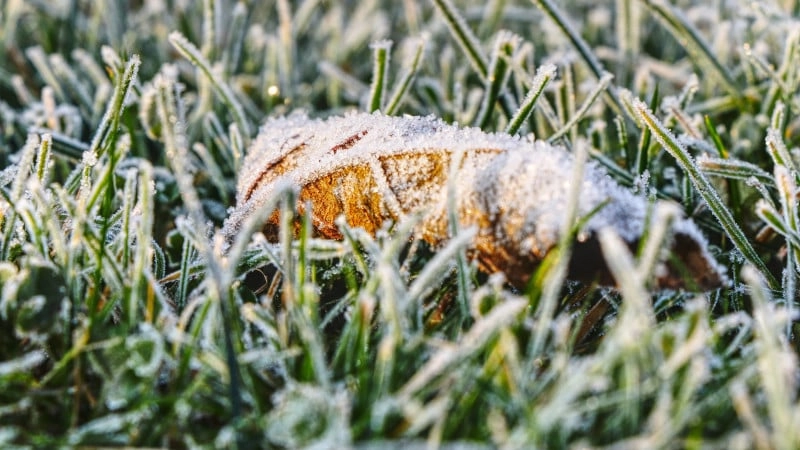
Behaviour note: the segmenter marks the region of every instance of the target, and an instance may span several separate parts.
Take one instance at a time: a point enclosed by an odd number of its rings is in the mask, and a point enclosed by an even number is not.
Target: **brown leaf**
[[[459,227],[474,226],[479,230],[469,251],[486,273],[503,272],[514,286],[524,286],[539,263],[559,241],[572,171],[572,156],[564,150],[539,141],[530,142],[504,134],[488,134],[476,129],[461,129],[430,117],[389,117],[376,114],[358,114],[317,121],[298,116],[273,120],[264,126],[245,159],[237,189],[237,208],[226,222],[223,232],[230,241],[251,210],[269,199],[278,180],[287,180],[299,189],[297,209],[302,214],[305,204],[311,204],[314,231],[319,238],[342,239],[335,220],[342,215],[348,224],[374,234],[387,221],[398,221],[414,213],[422,216],[414,235],[436,247],[448,240],[447,201],[448,174],[455,173],[454,186]],[[588,220],[575,245],[569,273],[571,278],[613,284],[595,236],[599,229],[610,226],[634,249],[643,231],[647,201],[614,183],[601,167],[589,162],[585,168],[577,215],[581,218],[603,202],[605,206]],[[666,263],[666,270],[656,280],[660,287],[709,289],[722,284],[723,276],[695,225],[687,220],[680,220],[681,233],[675,235],[673,249],[676,257]],[[274,213],[263,228],[269,240],[277,239],[278,212]],[[458,168],[450,168],[454,161],[459,161]]]

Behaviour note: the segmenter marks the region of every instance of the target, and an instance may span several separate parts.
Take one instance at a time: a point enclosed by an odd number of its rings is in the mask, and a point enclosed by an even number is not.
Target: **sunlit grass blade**
[[[146,162],[139,166],[138,189],[137,196],[138,222],[136,230],[136,245],[131,266],[132,271],[131,291],[128,315],[129,324],[132,328],[136,324],[138,306],[147,306],[149,294],[148,280],[152,279],[150,272],[154,255],[151,249],[150,244],[152,237],[153,225],[155,221],[153,201],[154,193],[152,166]],[[144,319],[151,323],[154,318],[151,312]],[[145,311],[153,311],[146,307]]]
[[[643,131],[637,150],[635,162],[636,173],[642,175],[647,169],[649,162],[649,156],[651,137],[651,133],[648,127]],[[651,110],[655,110],[660,101],[659,96],[659,85],[656,84],[651,98],[650,105]],[[624,121],[619,120],[620,125],[624,127]],[[625,145],[623,148],[627,148]]]
[[[3,238],[0,242],[2,246],[2,259],[7,260],[9,256],[9,248],[12,241],[12,235],[15,230],[16,222],[18,213],[14,207],[20,201],[23,194],[26,182],[29,176],[32,164],[41,140],[35,135],[28,135],[24,146],[21,150],[20,159],[13,180],[10,191],[7,194],[5,190],[1,192],[9,206],[10,214],[4,214],[3,221]]]
[[[615,7],[617,18],[615,25],[615,33],[620,55],[624,63],[616,78],[624,84],[625,80],[626,72],[623,68],[628,66],[634,62],[640,51],[641,47],[641,35],[642,33],[640,8],[637,0],[615,0]]]
[[[90,144],[89,152],[97,153],[97,157],[101,156],[104,149],[103,144],[108,135],[116,135],[122,114],[125,108],[125,100],[130,93],[132,88],[137,78],[139,68],[141,65],[141,58],[137,55],[133,55],[123,67],[121,60],[118,66],[114,66],[115,73],[114,86],[114,90],[112,98],[108,105],[105,113]],[[106,50],[106,54],[113,53]]]
[[[375,42],[371,46],[373,53],[373,72],[372,81],[370,89],[370,96],[367,110],[370,112],[381,111],[384,101],[385,91],[387,83],[387,73],[392,42],[387,40]]]
[[[512,135],[517,133],[530,116],[538,100],[551,80],[555,77],[556,71],[555,65],[544,65],[538,69],[535,76],[531,82],[531,86],[527,94],[519,108],[511,118],[505,132]]]
[[[401,106],[406,95],[417,74],[425,46],[425,39],[418,39],[415,43],[416,48],[414,52],[409,66],[405,72],[395,84],[395,87],[388,101],[384,110],[386,115],[394,115]]]
[[[117,68],[113,95],[104,115],[88,149],[83,155],[82,168],[74,170],[74,174],[81,173],[82,179],[76,177],[66,183],[70,189],[76,189],[78,180],[82,183],[86,197],[86,208],[90,209],[108,192],[116,165],[130,148],[130,141],[124,141],[117,145],[120,125],[125,108],[125,101],[135,83],[141,61],[137,55],[133,55],[125,65],[123,70],[121,66]],[[88,191],[89,181],[92,169],[102,155],[108,155],[111,162],[100,175],[92,190]]]
[[[484,96],[475,123],[480,128],[486,128],[490,122],[496,101],[502,90],[506,86],[510,72],[510,66],[511,60],[519,44],[519,37],[509,32],[500,32],[496,38],[488,70],[488,75],[486,80]]]
[[[782,166],[779,165],[775,167],[775,179],[777,184],[783,219],[788,226],[796,235],[800,229],[798,214],[797,197],[798,199],[797,174]],[[800,246],[788,241],[787,267],[783,275],[784,299],[786,300],[789,313],[793,314],[795,310],[797,281],[798,274],[797,269],[800,258]],[[787,332],[791,334],[791,325],[787,325]]]

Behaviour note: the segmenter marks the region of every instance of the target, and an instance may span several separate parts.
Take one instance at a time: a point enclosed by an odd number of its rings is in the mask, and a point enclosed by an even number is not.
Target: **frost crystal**
[[[223,233],[231,241],[245,219],[272,196],[277,182],[288,181],[299,188],[297,210],[302,213],[305,204],[311,203],[314,231],[322,237],[341,239],[336,220],[342,214],[350,225],[374,234],[386,220],[398,221],[414,213],[423,216],[415,232],[416,236],[437,247],[450,238],[447,214],[447,187],[449,173],[456,173],[455,194],[460,229],[475,226],[478,230],[469,251],[487,273],[504,272],[512,284],[521,285],[528,280],[533,269],[558,242],[564,218],[573,166],[572,154],[542,141],[531,142],[505,134],[489,134],[475,128],[459,128],[432,117],[390,117],[377,114],[354,114],[321,121],[299,115],[271,120],[265,125],[250,149],[242,168],[237,188],[237,206],[226,222]],[[602,205],[587,221],[580,233],[571,270],[577,278],[596,278],[605,268],[595,236],[598,230],[611,226],[628,245],[634,245],[643,233],[647,201],[618,185],[597,164],[588,163],[584,171],[577,216],[583,218]],[[275,213],[263,229],[268,238],[276,240],[278,219]],[[680,226],[695,243],[694,224],[684,220]],[[701,259],[706,260],[705,242],[698,242]],[[711,262],[703,267],[715,267]]]
[[[98,156],[97,156],[96,152],[87,150],[83,152],[82,157],[83,164],[88,167],[92,167],[97,164],[98,160]]]

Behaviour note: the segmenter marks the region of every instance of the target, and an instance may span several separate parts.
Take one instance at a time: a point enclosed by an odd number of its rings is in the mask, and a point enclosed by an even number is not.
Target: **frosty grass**
[[[645,0],[565,1],[304,1],[96,2],[14,0],[0,3],[0,374],[0,447],[261,448],[734,448],[800,448],[796,316],[800,232],[797,208],[800,135],[800,3],[791,0],[714,2]],[[486,133],[507,132],[509,145],[532,140],[570,152],[570,169],[553,180],[564,183],[603,168],[623,190],[642,240],[632,249],[625,243],[626,228],[609,209],[587,217],[589,198],[573,188],[547,208],[551,250],[525,285],[517,288],[478,270],[466,251],[475,231],[448,219],[447,239],[439,248],[414,240],[416,216],[367,232],[335,220],[339,241],[312,235],[309,215],[292,218],[297,193],[285,183],[258,198],[262,204],[225,237],[220,229],[237,201],[237,173],[249,174],[248,149],[257,149],[259,127],[297,111],[322,119],[372,112],[394,117],[426,116]],[[729,280],[725,287],[700,293],[654,289],[653,281],[668,255],[662,250],[684,220],[693,220]],[[597,228],[599,249],[620,286],[613,290],[565,279],[573,243],[568,225],[606,218],[611,227]],[[523,179],[496,179],[526,208],[536,201]],[[276,244],[257,233],[276,207],[281,211]],[[447,201],[442,213],[457,218],[458,205]],[[445,198],[456,199],[457,183],[448,182]]]

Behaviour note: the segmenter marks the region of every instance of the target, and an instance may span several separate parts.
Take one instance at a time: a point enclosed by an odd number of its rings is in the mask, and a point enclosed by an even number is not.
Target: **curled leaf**
[[[335,220],[342,215],[348,224],[374,234],[387,221],[398,221],[412,214],[421,216],[414,235],[437,248],[450,238],[447,209],[448,177],[455,173],[455,199],[459,229],[476,228],[468,253],[486,273],[504,272],[511,285],[524,286],[539,263],[559,243],[574,157],[563,149],[541,141],[532,142],[505,134],[489,134],[475,128],[460,128],[431,117],[390,117],[377,114],[355,114],[321,121],[299,116],[269,120],[251,147],[242,168],[237,188],[237,206],[226,222],[223,232],[231,241],[246,218],[273,195],[278,182],[289,182],[298,188],[297,210],[301,217],[307,204],[312,205],[311,216],[315,233],[322,238],[339,239],[343,238]],[[587,218],[578,231],[569,271],[569,278],[614,284],[601,252],[596,232],[608,226],[634,249],[643,234],[647,202],[614,182],[602,168],[590,162],[584,170],[577,216]],[[721,283],[722,275],[697,227],[690,220],[678,220],[674,226],[673,255],[657,278],[659,286],[713,288]],[[262,229],[269,240],[278,240],[279,213],[275,211]]]

